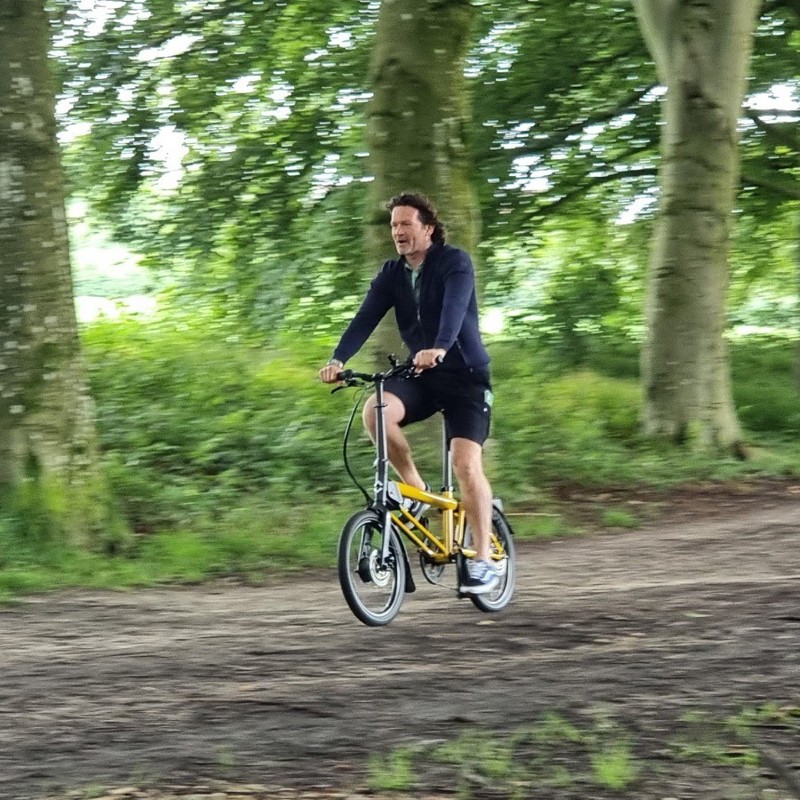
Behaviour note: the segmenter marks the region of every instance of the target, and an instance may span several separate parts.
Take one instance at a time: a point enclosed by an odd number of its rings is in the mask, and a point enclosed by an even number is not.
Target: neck
[[[415,270],[420,267],[424,260],[427,253],[427,248],[426,250],[408,254],[405,257],[405,261],[411,268]]]

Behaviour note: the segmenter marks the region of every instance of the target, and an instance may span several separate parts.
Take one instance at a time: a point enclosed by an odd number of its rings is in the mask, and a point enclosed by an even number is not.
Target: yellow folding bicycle
[[[393,366],[388,371],[369,374],[345,370],[338,376],[342,383],[334,392],[347,387],[374,388],[376,399],[376,453],[373,494],[369,494],[354,476],[347,459],[347,445],[354,418],[363,394],[356,401],[345,431],[343,452],[346,470],[366,499],[367,507],[351,516],[341,532],[338,548],[338,575],[342,591],[350,609],[360,621],[369,626],[380,626],[390,623],[399,612],[405,595],[416,590],[407,548],[417,549],[422,574],[430,583],[446,586],[448,573],[454,573],[454,589],[459,597],[467,596],[483,612],[499,612],[507,606],[513,594],[515,582],[515,551],[511,528],[504,514],[501,501],[494,498],[491,537],[492,558],[501,577],[492,593],[480,595],[462,593],[460,588],[466,577],[466,559],[476,556],[470,545],[470,533],[463,508],[454,493],[451,454],[446,432],[443,436],[443,479],[441,492],[424,491],[404,483],[390,480],[385,421],[384,383],[389,377],[413,374],[413,367],[390,358]],[[418,516],[410,512],[416,500],[429,507]]]

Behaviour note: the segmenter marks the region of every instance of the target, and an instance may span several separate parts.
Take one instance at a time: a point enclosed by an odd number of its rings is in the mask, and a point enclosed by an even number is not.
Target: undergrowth
[[[333,394],[315,378],[332,349],[330,341],[296,343],[276,337],[269,346],[224,320],[172,317],[152,321],[129,319],[94,323],[82,333],[102,446],[102,470],[133,537],[109,536],[100,549],[75,547],[58,535],[44,533],[39,520],[4,506],[0,515],[0,596],[64,586],[128,586],[164,581],[199,581],[215,575],[263,576],[276,570],[332,565],[340,525],[364,500],[342,470],[341,436],[355,397],[349,390]],[[800,458],[800,403],[790,372],[793,344],[752,340],[733,347],[735,393],[753,457],[746,461],[643,441],[639,433],[639,390],[634,350],[595,355],[590,367],[566,370],[521,343],[492,343],[495,398],[492,437],[487,446],[487,468],[495,491],[511,511],[522,506],[531,513],[514,521],[521,536],[551,536],[571,533],[551,501],[551,488],[564,484],[584,486],[646,486],[658,490],[688,482],[796,474]],[[422,470],[436,484],[440,467],[440,423],[435,421],[409,431]],[[349,451],[353,469],[365,487],[371,488],[372,449],[357,420]],[[603,517],[609,527],[633,527],[638,520],[611,508]]]
[[[502,732],[473,727],[450,739],[406,743],[388,752],[371,754],[365,782],[372,792],[401,792],[405,796],[439,791],[468,800],[485,796],[515,798],[554,796],[614,798],[650,796],[670,783],[688,762],[718,778],[721,796],[729,796],[724,790],[736,787],[738,797],[779,796],[781,786],[795,786],[790,764],[781,762],[776,750],[763,742],[762,731],[776,733],[788,743],[800,728],[798,707],[770,703],[757,708],[743,708],[738,714],[724,717],[702,710],[688,712],[675,722],[663,720],[660,727],[634,729],[605,713],[596,711],[573,718],[550,710],[522,728]]]

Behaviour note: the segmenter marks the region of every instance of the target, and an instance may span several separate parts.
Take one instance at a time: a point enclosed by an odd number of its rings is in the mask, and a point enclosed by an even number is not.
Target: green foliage
[[[602,516],[602,524],[607,527],[612,528],[634,528],[638,526],[639,520],[633,515],[621,509],[609,509],[604,512]]]
[[[420,744],[398,748],[385,755],[373,754],[370,760],[369,786],[373,790],[396,790],[408,792],[430,787],[429,771],[436,775],[435,779],[463,798],[482,797],[487,791],[505,797],[526,797],[532,791],[548,787],[563,787],[579,784],[591,794],[593,786],[620,792],[630,788],[637,775],[629,734],[610,721],[598,721],[587,727],[579,727],[558,714],[549,713],[529,726],[506,734],[484,730],[470,729],[453,739],[434,746]]]
[[[556,511],[538,511],[512,512],[512,524],[515,535],[520,538],[536,538],[547,539],[579,533],[565,521],[560,513]],[[515,497],[518,503],[532,506],[538,508],[547,507],[552,504],[544,492],[532,492],[531,494],[521,493]]]
[[[130,245],[156,274],[242,315],[263,329],[330,333],[353,306],[376,266],[359,258],[367,208],[365,113],[371,90],[367,76],[379,4],[349,0],[334,4],[305,0],[288,3],[107,3],[91,17],[68,0],[49,0],[55,29],[54,60],[62,88],[67,168],[74,194],[88,200],[99,224]],[[469,159],[474,163],[484,241],[479,260],[486,277],[487,295],[528,333],[540,332],[556,350],[578,364],[600,337],[641,323],[640,291],[655,200],[661,93],[631,5],[519,1],[503,4],[473,3],[475,22],[466,72],[473,101]],[[755,114],[742,129],[745,177],[735,239],[732,299],[737,317],[761,293],[770,304],[783,298],[796,242],[797,121],[780,114]],[[792,10],[774,3],[763,15],[755,41],[751,92],[793,91],[799,42]],[[552,231],[579,244],[580,261],[567,258],[544,293],[541,286],[552,268]],[[103,288],[98,274],[85,282]]]
[[[669,756],[663,749],[653,750],[653,730],[643,740],[614,718],[590,708],[590,722],[582,715],[577,722],[551,711],[522,728],[510,732],[470,729],[440,744],[411,743],[385,754],[373,754],[370,761],[371,789],[393,789],[409,793],[445,788],[463,798],[506,797],[560,796],[559,789],[570,788],[569,797],[641,797],[653,780],[666,785],[671,778]],[[800,730],[798,707],[771,703],[758,708],[745,708],[738,714],[723,719],[701,709],[682,716],[677,733],[668,742],[672,760],[691,761],[719,776],[721,785],[739,788],[755,796],[758,792],[752,781],[765,769],[771,773],[773,765],[760,755],[764,734],[757,727],[779,728],[788,737]],[[375,780],[375,776],[387,778],[382,785]],[[393,775],[401,779],[392,784],[389,780]]]
[[[774,432],[789,436],[796,436],[800,431],[800,395],[797,390],[797,361],[800,356],[800,346],[794,337],[790,338],[762,335],[744,337],[733,342],[731,349],[731,358],[735,400],[740,418],[747,429],[758,432]]]
[[[614,790],[621,790],[627,788],[634,779],[636,772],[632,763],[631,754],[627,743],[619,741],[605,747],[591,757],[592,767],[598,784]]]
[[[741,719],[722,720],[710,713],[697,711],[684,715],[680,731],[669,744],[678,759],[700,761],[712,764],[738,767],[751,771],[759,766],[759,757],[757,751],[748,745],[741,735]]]
[[[307,279],[319,269],[322,257],[334,258],[344,282],[360,269],[353,258],[352,240],[363,212],[363,126],[359,116],[368,97],[363,87],[376,10],[354,0],[331,5],[311,0],[290,3],[222,3],[185,5],[148,1],[138,4],[107,4],[89,21],[83,10],[68,6],[59,18],[54,41],[71,125],[64,160],[77,194],[89,201],[97,219],[141,256],[143,264],[198,292],[214,292],[221,303],[269,329],[298,315],[289,306],[307,296]],[[331,268],[324,269],[336,292],[341,288]],[[336,203],[324,202],[335,189]]]
[[[538,234],[538,246],[535,255],[527,254],[519,246],[505,245],[494,252],[486,252],[493,271],[486,285],[485,296],[487,305],[502,310],[506,321],[505,338],[530,337],[554,362],[563,366],[576,366],[588,363],[599,353],[608,352],[611,343],[629,341],[642,326],[641,303],[645,260],[630,255],[630,230],[620,227],[611,235],[606,226],[583,220],[564,220],[555,225],[545,224]]]
[[[593,729],[587,735],[590,753],[590,761],[595,781],[600,785],[618,791],[626,789],[635,779],[637,771],[631,749],[631,738],[619,725],[616,721],[605,714],[598,714],[595,720]]]
[[[2,549],[3,557],[7,558],[10,553],[27,551],[32,555],[43,552],[51,547],[60,548],[69,542],[67,511],[68,506],[67,495],[62,486],[56,483],[43,484],[40,480],[30,478],[6,491],[0,505],[3,509],[0,524],[4,540]]]
[[[260,506],[223,510],[215,524],[209,519],[201,520],[198,526],[155,532],[128,540],[124,549],[96,552],[56,537],[32,540],[0,522],[0,600],[23,594],[70,587],[87,587],[111,589],[169,583],[197,582],[228,575],[263,580],[263,575],[312,567],[330,567],[334,564],[336,536],[353,506],[339,501],[314,507],[298,507],[262,498]]]
[[[732,344],[735,373],[734,394],[740,404],[745,398],[750,405],[739,407],[744,419],[754,421],[752,437],[761,436],[764,447],[748,462],[740,462],[729,456],[705,455],[645,441],[639,433],[640,384],[633,378],[610,377],[598,368],[606,366],[612,374],[636,373],[636,351],[615,349],[611,357],[597,356],[597,369],[561,371],[538,359],[529,347],[511,343],[494,348],[495,397],[494,441],[488,450],[495,481],[507,492],[526,493],[530,486],[577,483],[588,486],[649,484],[666,486],[697,479],[723,479],[736,475],[795,472],[796,449],[792,444],[800,400],[792,383],[791,371],[794,343],[776,339],[769,345],[747,339]]]
[[[414,775],[411,764],[413,752],[410,748],[400,748],[384,756],[374,753],[370,754],[368,768],[367,784],[371,791],[408,791],[414,786]]]
[[[200,517],[213,519],[245,497],[267,491],[275,498],[296,498],[334,484],[340,472],[339,431],[329,431],[328,413],[337,405],[314,379],[328,349],[303,347],[295,359],[286,351],[280,355],[241,335],[232,321],[209,318],[199,311],[192,321],[173,316],[170,322],[133,320],[100,323],[87,331],[83,341],[90,364],[90,379],[98,407],[98,424],[106,458],[107,472],[129,516],[139,531],[193,521]]]
[[[6,487],[0,500],[0,569],[10,566],[57,563],[62,556],[74,550],[81,550],[111,555],[125,551],[130,543],[130,530],[112,501],[109,488],[99,475],[68,485],[54,477],[33,476],[25,478],[18,484]]]
[[[629,450],[638,445],[638,421],[639,387],[634,381],[607,378],[586,370],[577,372],[521,375],[502,383],[498,380],[495,423],[496,451],[503,456],[496,461],[502,481],[517,485],[537,480],[534,476],[547,476],[546,480],[606,481],[610,476],[607,469],[613,462],[612,471],[619,470],[630,456]]]
[[[290,3],[105,3],[90,20],[74,2],[49,0],[55,23],[54,62],[63,92],[66,162],[72,192],[90,203],[77,234],[91,246],[99,235],[129,244],[159,284],[175,287],[177,301],[154,320],[105,322],[84,331],[103,448],[103,468],[126,518],[144,537],[133,544],[104,499],[89,531],[74,532],[73,509],[95,505],[52,486],[25,485],[3,503],[4,573],[16,586],[39,586],[46,568],[85,580],[107,564],[75,545],[79,532],[95,551],[118,556],[108,568],[120,581],[157,580],[257,569],[274,560],[319,560],[335,526],[317,510],[321,496],[345,505],[357,497],[342,474],[339,441],[351,398],[346,392],[332,397],[314,381],[317,366],[329,355],[330,338],[353,309],[376,265],[360,263],[367,180],[364,139],[367,67],[378,5],[349,0],[335,4],[306,0]],[[655,187],[660,94],[631,7],[548,1],[478,5],[468,73],[474,101],[471,141],[485,240],[480,252],[488,304],[506,313],[510,341],[494,345],[497,406],[489,457],[494,487],[505,497],[540,502],[554,483],[654,483],[796,469],[800,407],[792,376],[794,344],[776,338],[733,340],[734,393],[742,420],[761,448],[748,465],[648,444],[638,437],[638,363],[643,283]],[[732,324],[796,329],[795,294],[798,144],[795,119],[753,114],[743,127],[744,179],[733,247]],[[761,20],[753,63],[752,92],[779,87],[796,97],[797,36],[791,11],[774,3]],[[80,291],[113,293],[98,253],[78,265]],[[370,449],[357,437],[354,452],[358,474],[369,475]],[[116,286],[137,292],[149,283],[137,269]],[[176,146],[183,171],[171,174],[163,141]],[[560,527],[558,517],[547,517],[540,527]]]
[[[103,510],[90,528],[73,537],[63,511],[80,507],[79,496],[71,492],[68,504],[61,488],[28,483],[3,503],[0,518],[0,592],[11,593],[71,585],[124,586],[166,581],[199,580],[221,574],[259,575],[268,570],[332,565],[339,527],[362,499],[342,470],[341,437],[354,400],[353,392],[330,393],[315,377],[330,352],[330,342],[274,337],[268,345],[242,330],[238,322],[201,307],[172,308],[166,300],[161,315],[151,319],[131,318],[94,323],[82,332],[97,413],[104,474],[116,504],[89,504]],[[638,433],[639,386],[634,377],[613,377],[635,373],[635,349],[596,354],[594,369],[561,370],[527,343],[492,344],[496,404],[492,438],[487,446],[487,467],[495,492],[503,498],[519,536],[551,536],[571,533],[550,494],[562,484],[590,486],[670,486],[684,481],[764,474],[797,474],[799,448],[791,443],[792,417],[774,417],[771,407],[797,408],[797,398],[787,374],[794,346],[790,341],[745,340],[733,343],[737,396],[751,398],[744,417],[762,422],[752,460],[743,462],[643,442]],[[439,475],[440,422],[410,430],[426,475]],[[350,450],[353,469],[369,488],[373,453],[357,418]],[[608,508],[603,523],[625,528],[637,522],[628,512]],[[118,510],[140,536],[133,538],[119,522]]]

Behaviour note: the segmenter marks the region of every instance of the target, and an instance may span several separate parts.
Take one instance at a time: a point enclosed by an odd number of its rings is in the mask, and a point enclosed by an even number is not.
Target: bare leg
[[[405,416],[405,408],[402,402],[397,396],[387,392],[384,396],[386,407],[384,411],[389,461],[403,482],[421,489],[425,489],[425,484],[413,460],[409,444],[399,424]],[[374,443],[376,438],[376,427],[375,400],[373,395],[365,404],[362,415],[365,427]]]
[[[459,483],[461,497],[467,520],[472,532],[478,559],[490,562],[491,558],[492,491],[483,469],[481,445],[464,438],[453,438],[451,444],[453,460],[453,467]]]

